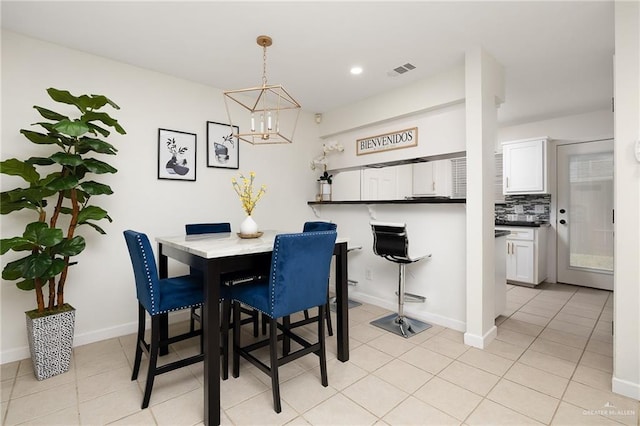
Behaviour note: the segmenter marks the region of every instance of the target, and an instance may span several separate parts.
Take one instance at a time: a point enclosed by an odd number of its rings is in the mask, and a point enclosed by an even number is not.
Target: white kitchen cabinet
[[[506,239],[506,278],[508,282],[511,282],[533,286],[539,284],[547,278],[546,271],[546,253],[545,255],[547,226],[542,226],[538,228],[518,227],[499,227],[495,229],[508,229],[511,233]]]
[[[503,192],[505,195],[512,194],[540,194],[549,192],[548,142],[548,137],[506,142],[502,143],[503,149]]]
[[[439,160],[412,164],[412,194],[415,196],[451,196],[451,160]]]
[[[408,183],[410,181],[411,170],[410,165],[400,165],[398,166],[391,166],[379,168],[366,168],[362,170],[361,183],[361,200],[395,200],[404,198],[411,195]]]

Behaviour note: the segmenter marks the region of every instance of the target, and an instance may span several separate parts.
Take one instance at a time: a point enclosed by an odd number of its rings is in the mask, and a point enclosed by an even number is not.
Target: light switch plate
[[[544,205],[535,205],[534,209],[534,213],[536,213],[541,214],[545,212],[545,210]]]
[[[524,213],[524,209],[522,205],[515,205],[515,213],[519,214],[523,214]]]

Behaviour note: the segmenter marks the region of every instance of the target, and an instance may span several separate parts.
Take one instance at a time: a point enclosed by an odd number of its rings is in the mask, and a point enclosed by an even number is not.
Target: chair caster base
[[[370,324],[381,328],[385,330],[401,336],[407,338],[426,330],[432,326],[430,324],[403,316],[401,317],[395,313],[373,321]]]

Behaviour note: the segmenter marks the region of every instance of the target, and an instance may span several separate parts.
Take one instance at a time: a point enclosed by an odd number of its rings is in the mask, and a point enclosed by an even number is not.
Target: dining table
[[[166,278],[168,274],[168,258],[173,259],[202,271],[204,282],[204,303],[202,309],[203,346],[204,356],[204,425],[220,425],[220,306],[219,301],[221,281],[220,277],[224,274],[257,269],[263,270],[270,265],[272,251],[276,235],[288,232],[273,230],[264,230],[258,238],[247,238],[235,233],[222,233],[157,237],[159,260],[158,271],[160,278]],[[335,272],[337,359],[345,363],[349,358],[348,307],[347,239],[339,235],[334,246]]]

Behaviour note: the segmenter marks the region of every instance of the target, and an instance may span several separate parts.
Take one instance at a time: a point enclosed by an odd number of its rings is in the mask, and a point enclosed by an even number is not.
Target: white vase
[[[257,223],[253,220],[252,216],[248,215],[245,219],[240,225],[240,233],[244,235],[248,235],[255,234],[258,232],[258,227]]]

